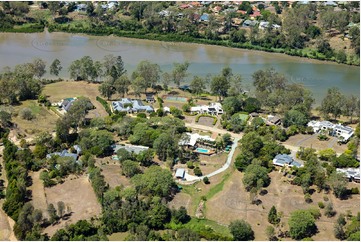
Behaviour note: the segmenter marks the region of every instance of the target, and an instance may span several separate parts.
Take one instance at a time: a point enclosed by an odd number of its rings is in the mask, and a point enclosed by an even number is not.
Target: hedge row
[[[103,99],[98,96],[97,95],[96,99],[98,102],[102,104],[108,114],[111,115],[112,113],[109,105],[106,100]]]

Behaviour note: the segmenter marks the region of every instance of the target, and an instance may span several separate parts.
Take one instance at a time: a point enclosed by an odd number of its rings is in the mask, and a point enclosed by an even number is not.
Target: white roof
[[[183,178],[185,173],[185,169],[181,168],[178,168],[176,171],[175,176],[178,177],[182,177]]]
[[[211,142],[215,141],[215,140],[208,136],[204,136],[200,135],[197,133],[184,133],[189,136],[189,141],[187,140],[182,140],[178,143],[181,145],[187,145],[194,146],[196,143],[198,139],[208,140],[209,141],[213,141]]]

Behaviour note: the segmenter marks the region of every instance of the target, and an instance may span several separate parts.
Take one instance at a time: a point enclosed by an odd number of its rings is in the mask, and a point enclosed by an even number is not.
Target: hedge
[[[97,95],[96,99],[98,102],[102,104],[108,114],[111,115],[112,113],[108,103],[106,102],[108,101],[106,101],[98,96]]]

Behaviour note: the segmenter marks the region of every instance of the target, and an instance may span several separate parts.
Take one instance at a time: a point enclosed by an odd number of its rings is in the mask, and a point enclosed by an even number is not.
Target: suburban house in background
[[[141,100],[137,99],[122,98],[120,101],[113,101],[111,107],[113,109],[113,113],[115,111],[131,113],[142,112],[154,112],[154,110],[152,106],[148,105],[144,105]]]
[[[281,166],[282,167],[287,166],[291,167],[294,166],[298,168],[301,167],[303,167],[303,165],[295,161],[294,160],[292,157],[286,154],[278,154],[273,160],[273,164],[277,166]]]
[[[191,107],[190,110],[191,113],[204,114],[215,115],[219,115],[223,114],[223,112],[222,105],[219,103],[211,103],[210,105],[206,105]]]
[[[146,93],[146,102],[149,102],[154,103],[155,102],[154,95],[153,93]]]
[[[336,171],[340,173],[343,173],[345,177],[349,179],[349,181],[354,181],[359,183],[360,181],[360,168],[336,168]]]
[[[342,124],[334,124],[328,121],[310,121],[307,125],[310,127],[312,127],[315,133],[319,133],[323,130],[327,131],[331,135],[339,138],[339,141],[347,142],[354,133],[354,131],[351,127],[340,125]]]

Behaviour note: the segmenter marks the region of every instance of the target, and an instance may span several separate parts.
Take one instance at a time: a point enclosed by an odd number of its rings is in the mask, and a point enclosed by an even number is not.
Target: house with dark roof
[[[146,93],[146,102],[151,102],[151,103],[155,102],[154,95],[153,93]]]
[[[68,112],[73,104],[76,100],[77,98],[76,97],[72,98],[66,98],[60,101],[62,102],[58,103],[59,108],[63,109],[66,112]]]
[[[282,167],[287,166],[291,167],[294,166],[298,168],[301,167],[303,167],[303,165],[295,161],[294,160],[292,157],[286,154],[278,154],[273,160],[273,164],[277,166],[281,166]]]
[[[153,106],[145,105],[140,101],[142,100],[136,99],[123,98],[119,101],[113,101],[111,106],[113,110],[114,111],[125,112],[129,113],[144,112],[154,112]]]
[[[56,152],[52,153],[46,155],[46,158],[49,159],[54,156],[65,157],[70,157],[75,161],[77,161],[79,156],[80,156],[82,151],[79,145],[74,145],[73,148],[75,149],[76,153],[71,153],[66,150],[65,149],[60,152]]]

